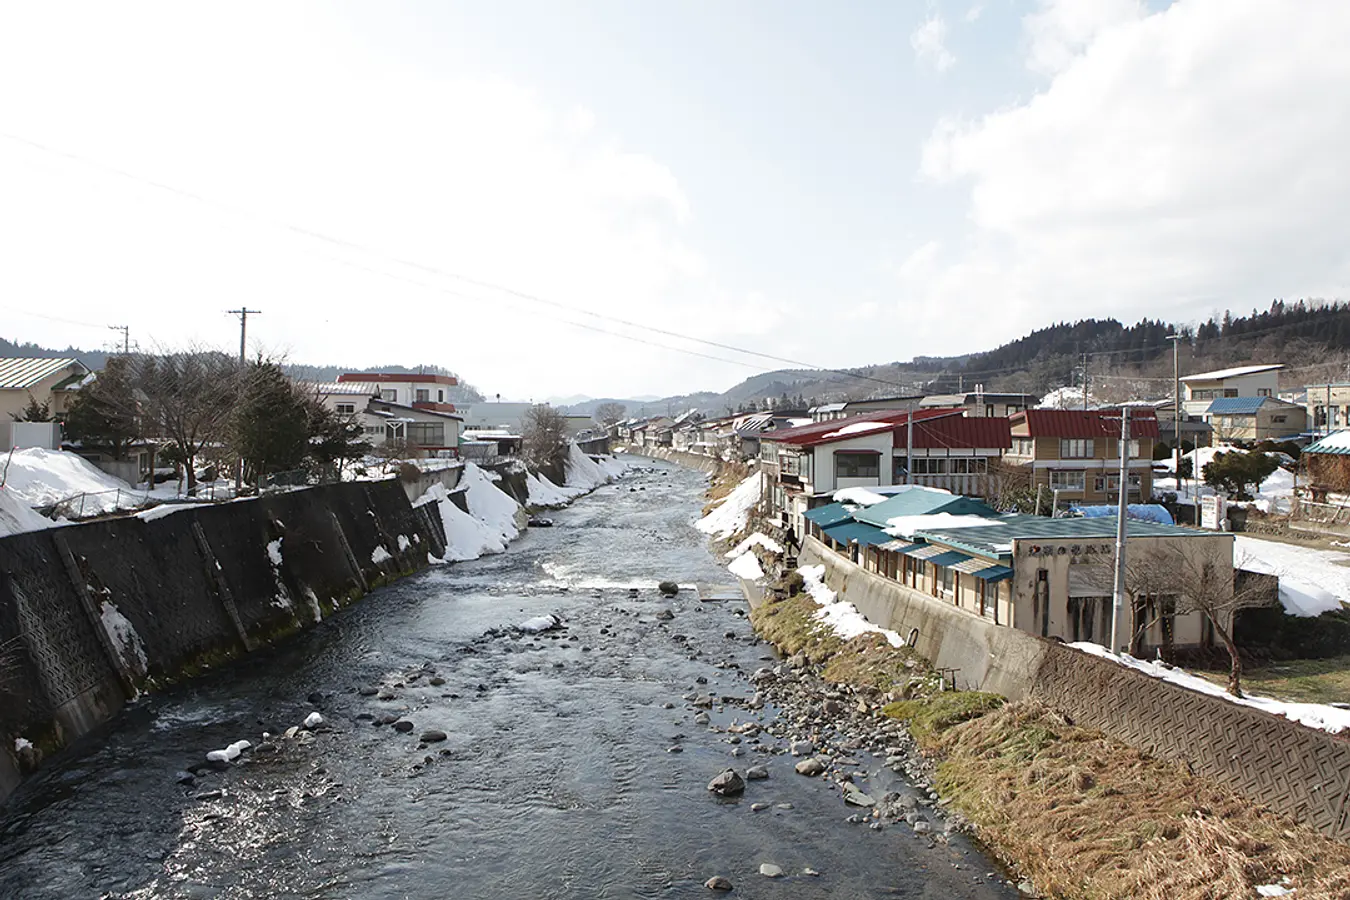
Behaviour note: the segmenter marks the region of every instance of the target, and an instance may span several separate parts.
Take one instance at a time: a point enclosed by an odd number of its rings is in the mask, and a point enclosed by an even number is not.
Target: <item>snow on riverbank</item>
[[[1285,717],[1309,727],[1336,734],[1350,727],[1350,711],[1323,704],[1287,702],[1251,695],[1241,698],[1234,697],[1223,688],[1211,682],[1159,661],[1148,661],[1137,659],[1127,654],[1115,654],[1095,643],[1079,642],[1068,646],[1136,670],[1152,677],[1201,693],[1222,698],[1231,702],[1262,710],[1271,714]]]
[[[119,507],[132,507],[141,505],[145,497],[144,492],[135,491],[129,484],[100,470],[75,453],[37,448],[15,450],[9,457],[5,474],[5,490],[29,507],[46,507],[85,493],[83,515],[90,515],[109,512]],[[0,468],[5,468],[5,460],[0,457]]]
[[[881,634],[894,648],[904,647],[904,641],[897,632],[879,627],[868,621],[853,604],[838,600],[837,594],[823,583],[825,565],[801,566],[797,571],[803,576],[805,589],[820,609],[812,616],[830,628],[833,633],[845,640],[867,633]]]
[[[783,547],[776,541],[760,532],[756,532],[743,540],[734,548],[725,555],[730,561],[727,568],[733,574],[742,579],[754,581],[764,578],[765,573],[753,548],[758,547],[773,555],[781,555],[784,551]]]
[[[1309,548],[1243,536],[1235,536],[1234,564],[1242,569],[1279,576],[1279,597],[1286,614],[1302,617],[1314,617],[1328,611],[1341,609],[1343,603],[1350,603],[1350,554],[1339,551]]]
[[[35,511],[24,501],[6,489],[0,489],[0,537],[52,527],[56,524]]]
[[[722,499],[714,509],[696,523],[695,527],[701,532],[724,540],[741,531],[747,526],[750,512],[761,501],[763,486],[763,475],[757,472],[746,478],[726,497]]]

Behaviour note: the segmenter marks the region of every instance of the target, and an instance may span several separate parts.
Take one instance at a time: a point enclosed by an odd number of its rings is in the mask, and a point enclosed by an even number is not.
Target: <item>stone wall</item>
[[[631,446],[619,447],[617,451],[671,462],[686,468],[690,468],[709,474],[717,474],[728,464],[721,459],[668,448],[647,448]]]
[[[337,484],[178,511],[158,518],[120,518],[0,538],[0,800],[41,761],[115,715],[127,699],[222,664],[309,627],[375,587],[427,566],[429,554],[443,556],[445,539],[439,517],[426,507],[413,509],[397,480]],[[15,740],[21,738],[34,746],[19,753]]]
[[[864,570],[808,537],[800,555],[801,564],[824,564],[827,584],[874,623],[908,636],[917,629],[916,649],[939,667],[956,669],[959,686],[1046,702],[1080,725],[1096,728],[1121,741],[1158,756],[1184,761],[1197,773],[1220,781],[1244,796],[1311,825],[1334,838],[1350,840],[1350,741],[1222,698],[1194,692],[1094,656],[989,621]]]

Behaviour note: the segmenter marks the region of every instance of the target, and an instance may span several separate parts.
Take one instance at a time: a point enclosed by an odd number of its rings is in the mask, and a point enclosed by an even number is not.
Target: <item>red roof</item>
[[[923,422],[917,418],[912,439],[915,449],[1011,449],[1010,423],[1008,417],[981,417],[947,416]],[[909,439],[904,428],[898,428],[894,434],[895,447],[906,447]]]
[[[874,431],[868,431],[840,434],[842,430],[859,423],[876,422],[900,428],[908,423],[908,413],[904,411],[884,411],[808,424],[793,428],[762,432],[760,440],[790,444],[805,447],[831,443],[874,434],[880,434],[893,429],[879,428]],[[917,409],[914,414],[914,421],[918,423],[925,420],[959,416],[961,411],[950,409]]]
[[[1080,410],[1066,410],[1032,409],[1017,413],[1010,417],[1014,426],[1025,419],[1031,437],[1082,438],[1120,437],[1120,409]],[[1159,438],[1159,429],[1155,411],[1151,408],[1130,407],[1130,433],[1132,438]]]
[[[429,374],[369,373],[345,373],[338,376],[338,383],[352,382],[373,383],[433,383],[451,386],[458,385],[457,379],[451,376]]]

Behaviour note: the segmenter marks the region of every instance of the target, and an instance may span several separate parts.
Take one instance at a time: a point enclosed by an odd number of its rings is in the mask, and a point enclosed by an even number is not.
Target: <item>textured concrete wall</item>
[[[825,564],[827,584],[874,623],[906,635],[918,629],[917,649],[937,666],[956,668],[959,685],[1019,698],[1037,699],[1059,709],[1078,724],[1099,729],[1116,739],[1158,756],[1185,761],[1198,773],[1219,780],[1246,797],[1314,826],[1334,838],[1350,838],[1350,741],[1217,697],[1191,691],[1059,644],[990,621],[866,571],[809,537],[799,558],[803,564]]]
[[[181,511],[155,519],[123,518],[0,538],[0,799],[16,787],[20,774],[116,714],[128,697],[199,673],[306,628],[375,587],[427,566],[429,555],[442,555],[445,540],[438,517],[426,508],[413,509],[398,481],[335,484]],[[17,737],[33,743],[33,750],[20,754],[14,749]],[[134,631],[135,641],[125,640],[123,621]]]
[[[619,448],[621,452],[672,462],[683,467],[693,469],[709,474],[717,474],[728,464],[721,460],[706,456],[668,448],[644,448],[631,446]]]

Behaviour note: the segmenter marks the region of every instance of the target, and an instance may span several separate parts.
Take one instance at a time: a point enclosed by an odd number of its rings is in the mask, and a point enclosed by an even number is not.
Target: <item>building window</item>
[[[1080,470],[1050,470],[1050,486],[1052,490],[1084,491],[1085,486],[1085,473]]]
[[[873,453],[862,453],[842,451],[835,453],[835,479],[846,478],[879,478],[879,454]]]
[[[1016,437],[1012,439],[1012,451],[1014,455],[1031,457],[1034,456],[1035,446],[1035,442],[1033,438],[1027,437]]]
[[[1231,397],[1239,397],[1239,391],[1234,388],[1225,388],[1222,392],[1222,396],[1226,398]]]
[[[987,460],[982,457],[974,457],[970,458],[951,458],[947,460],[950,474],[985,474],[987,470]]]
[[[1272,391],[1268,388],[1259,388],[1257,391],[1257,397],[1268,397],[1272,396]]]
[[[985,417],[995,417],[995,406],[992,404],[986,404],[985,409]]]
[[[1094,477],[1094,491],[1099,492],[1119,492],[1119,474],[1103,476]],[[1132,474],[1128,476],[1129,492],[1139,492],[1141,488],[1141,476],[1137,474]]]
[[[355,403],[335,403],[335,411],[339,414],[354,414],[355,410]]]
[[[1062,439],[1060,443],[1060,458],[1093,458],[1095,451],[1095,442],[1091,439]]]
[[[954,591],[954,570],[949,567],[940,567],[935,567],[936,571],[935,574],[940,586],[939,590],[943,597],[950,596]]]
[[[380,392],[381,399],[387,402],[397,402],[397,389],[382,389]]]
[[[437,393],[438,397],[437,402],[444,402],[445,398],[445,393],[443,389],[438,389]]]
[[[1020,411],[1021,407],[1017,404],[1011,404],[1011,403],[1006,406],[1006,414],[1010,416]]]
[[[1271,420],[1271,424],[1283,424],[1287,422],[1287,416],[1283,415],[1272,415]]]
[[[415,396],[416,402],[428,402],[430,394],[429,389],[415,389]]]
[[[444,435],[444,424],[439,422],[433,423],[427,422],[417,423],[407,423],[406,430],[406,438],[409,444],[420,447],[436,447],[443,446],[445,442]]]
[[[1194,390],[1190,392],[1190,399],[1197,401],[1204,400],[1212,400],[1215,396],[1215,391],[1211,390]]]

